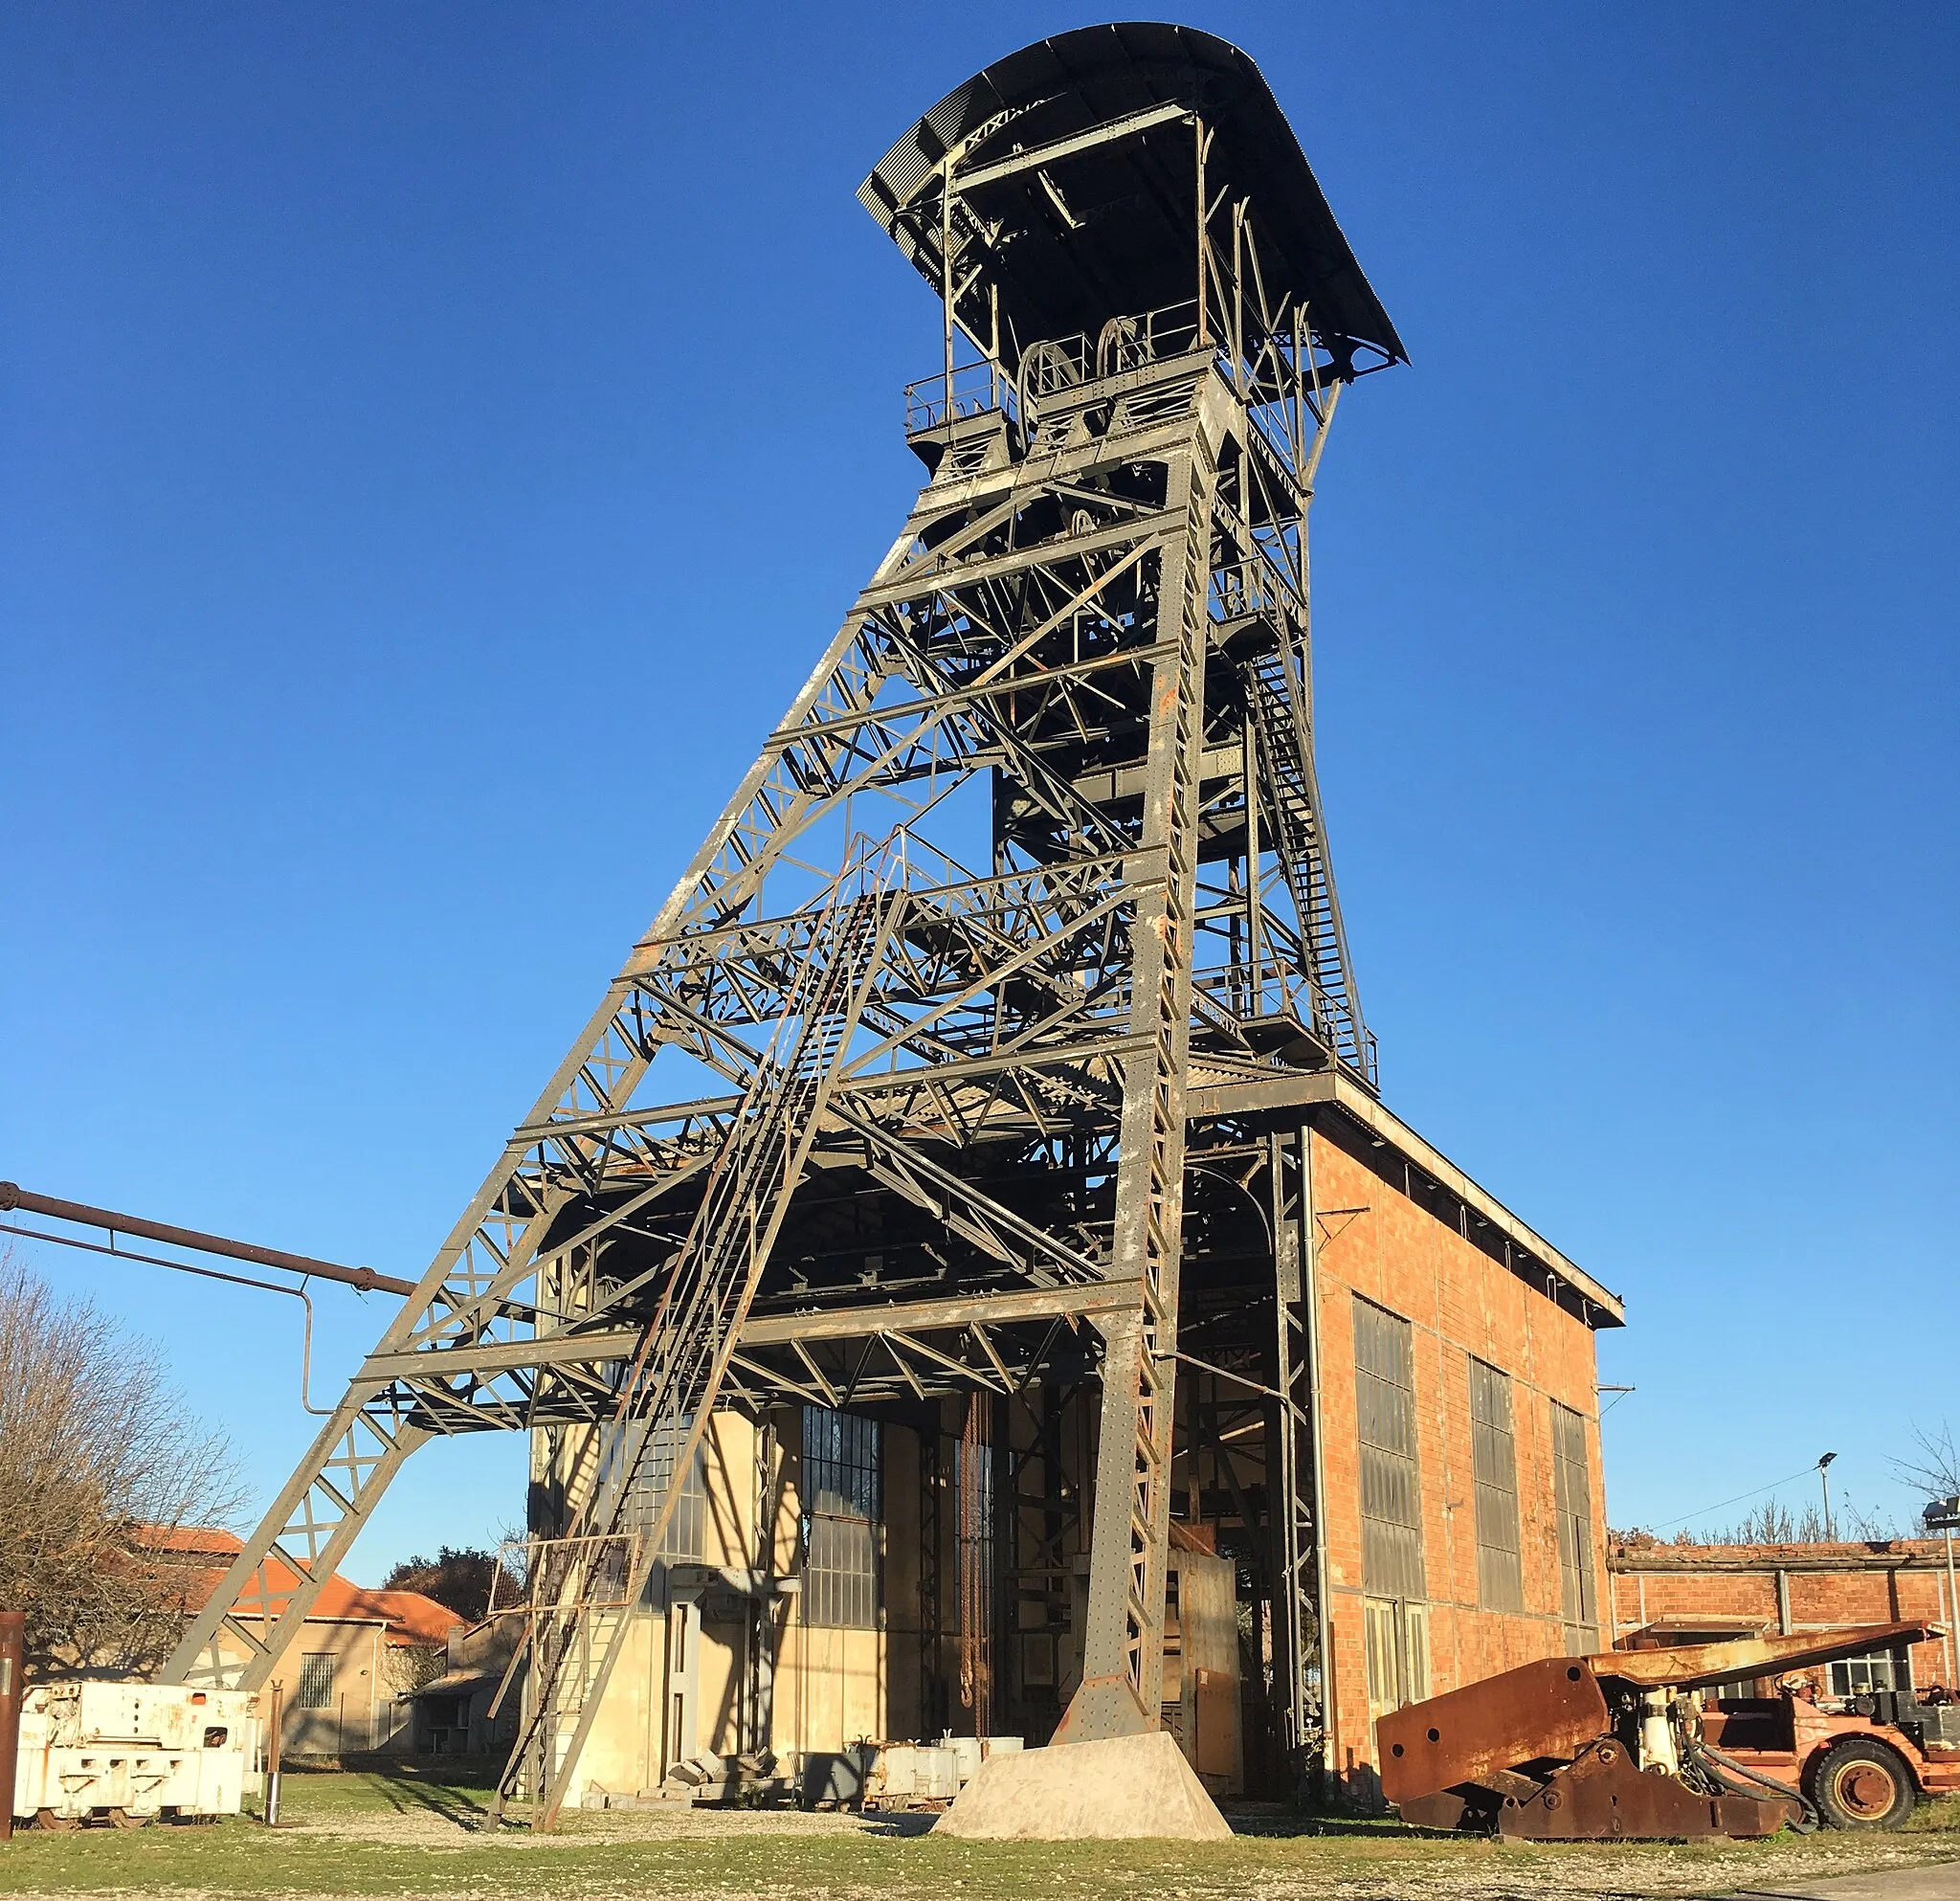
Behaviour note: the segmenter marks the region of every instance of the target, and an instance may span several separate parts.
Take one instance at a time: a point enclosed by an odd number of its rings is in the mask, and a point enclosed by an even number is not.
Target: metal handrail
[[[907,435],[916,435],[944,424],[998,411],[1014,419],[1033,413],[1040,400],[1113,374],[1125,373],[1192,350],[1198,346],[1197,304],[1192,299],[1153,310],[1111,319],[1093,342],[1084,331],[1034,343],[1023,352],[1018,372],[1013,376],[991,359],[959,366],[948,378],[944,369],[904,385]]]
[[[904,391],[907,436],[913,436],[953,420],[961,420],[997,411],[1012,416],[1016,411],[1013,382],[1000,368],[990,361],[960,366],[952,374],[950,392],[944,371],[906,384]]]

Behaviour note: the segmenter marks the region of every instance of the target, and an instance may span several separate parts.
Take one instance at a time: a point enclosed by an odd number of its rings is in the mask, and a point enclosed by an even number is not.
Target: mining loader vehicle
[[[1893,1622],[1834,1631],[1541,1660],[1383,1715],[1376,1724],[1382,1793],[1413,1824],[1528,1839],[1693,1839],[1767,1836],[1784,1827],[1886,1828],[1900,1826],[1920,1798],[1960,1790],[1960,1705],[1949,1690],[1882,1692],[1831,1704],[1805,1669],[1921,1641],[1942,1629],[1925,1622]],[[1724,1683],[1768,1678],[1776,1686],[1774,1697],[1720,1703],[1705,1694]]]

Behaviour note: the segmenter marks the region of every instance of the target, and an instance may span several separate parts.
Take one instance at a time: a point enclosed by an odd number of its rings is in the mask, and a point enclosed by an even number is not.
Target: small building
[[[1819,1673],[1819,1691],[1838,1698],[1874,1689],[1956,1688],[1955,1606],[1951,1600],[1945,1545],[1934,1539],[1764,1545],[1676,1544],[1631,1538],[1615,1542],[1608,1558],[1612,1617],[1622,1643],[1653,1638],[1669,1644],[1814,1632],[1918,1619],[1945,1625],[1945,1634],[1901,1649],[1832,1663]],[[1769,1691],[1747,1682],[1721,1687],[1725,1695],[1743,1697]]]
[[[484,1758],[507,1754],[517,1734],[525,1679],[522,1664],[514,1673],[510,1667],[523,1633],[518,1618],[495,1615],[476,1624],[450,1630],[442,1670],[408,1693],[412,1716],[407,1747],[414,1754],[452,1757]]]
[[[450,1635],[465,1626],[459,1615],[419,1592],[366,1590],[336,1573],[323,1587],[299,1634],[273,1666],[267,1682],[281,1693],[281,1753],[296,1756],[329,1756],[407,1749],[412,1743],[411,1693],[421,1684],[444,1670]],[[178,1528],[145,1541],[186,1564],[185,1604],[193,1613],[216,1590],[242,1546],[236,1535],[217,1528]],[[236,1614],[246,1623],[256,1622],[241,1605]]]

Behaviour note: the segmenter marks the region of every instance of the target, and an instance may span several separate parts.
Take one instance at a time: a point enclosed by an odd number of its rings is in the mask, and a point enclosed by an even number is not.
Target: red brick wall
[[[1594,1341],[1590,1328],[1457,1231],[1454,1206],[1443,1219],[1318,1131],[1311,1155],[1319,1232],[1318,1271],[1325,1495],[1323,1514],[1328,1547],[1335,1762],[1356,1794],[1367,1794],[1373,1755],[1367,1694],[1352,1309],[1357,1293],[1412,1322],[1433,1694],[1563,1650],[1549,1402],[1554,1398],[1587,1419],[1594,1569],[1603,1644],[1611,1641],[1603,1490],[1596,1414]],[[1473,1354],[1511,1375],[1525,1614],[1511,1615],[1479,1609],[1467,1361]]]
[[[1949,1623],[1943,1547],[1935,1541],[1898,1541],[1885,1545],[1731,1546],[1618,1548],[1613,1558],[1612,1585],[1615,1615],[1621,1629],[1630,1631],[1656,1620],[1704,1615],[1754,1618],[1772,1633],[1780,1628],[1776,1577],[1780,1568],[1788,1579],[1790,1627],[1796,1632],[1919,1618]],[[1936,1637],[1912,1648],[1913,1678],[1919,1688],[1950,1683],[1952,1674],[1945,1641]]]

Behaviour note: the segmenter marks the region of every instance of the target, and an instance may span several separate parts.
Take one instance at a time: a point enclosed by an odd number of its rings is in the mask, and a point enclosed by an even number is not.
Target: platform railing
[[[905,385],[906,434],[913,436],[954,420],[960,420],[998,411],[1013,416],[1018,412],[1013,379],[1001,369],[991,362],[979,362],[957,367],[949,381],[943,371]]]
[[[944,369],[907,384],[904,389],[907,436],[998,410],[1015,420],[1037,410],[1040,403],[1094,380],[1130,372],[1197,347],[1197,305],[1192,300],[1161,308],[1110,319],[1094,339],[1082,332],[1031,343],[1013,374],[989,359],[957,366],[949,379]]]

